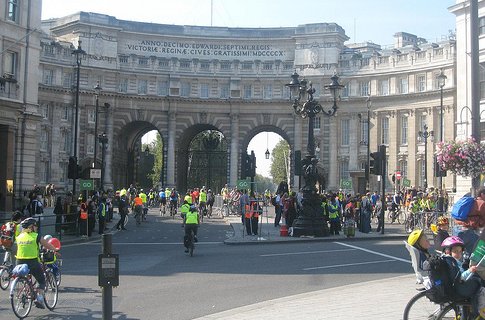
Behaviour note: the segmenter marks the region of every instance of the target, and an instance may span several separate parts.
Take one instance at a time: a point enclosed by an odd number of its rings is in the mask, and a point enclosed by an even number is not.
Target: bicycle
[[[430,301],[426,296],[426,292],[425,288],[420,288],[418,293],[411,298],[404,309],[403,320],[424,319],[434,319],[432,320],[449,319],[472,320],[471,316],[472,314],[471,307],[472,309],[471,303],[467,300],[456,301],[437,304]]]
[[[142,216],[143,212],[142,211],[142,206],[138,206],[140,205],[134,207],[136,208],[134,208],[136,224],[139,225],[141,224]]]
[[[398,208],[393,209],[395,210],[390,209],[388,212],[388,220],[390,220],[392,225],[396,220],[398,224],[405,222],[405,215],[401,208],[400,207]]]
[[[58,287],[60,286],[62,277],[61,270],[62,264],[62,260],[63,259],[57,258],[61,256],[59,252],[46,251],[42,251],[40,256],[42,264],[43,264],[45,268],[49,270],[53,273],[56,280],[56,283]]]
[[[175,219],[175,216],[177,212],[177,202],[171,201],[170,204],[170,216],[173,218],[171,219]]]
[[[8,262],[4,262],[0,267],[0,289],[5,290],[9,287],[12,275],[12,271],[14,266],[10,263]]]
[[[190,258],[191,257],[193,257],[193,253],[195,248],[194,237],[194,231],[192,230],[190,230],[190,233],[187,239],[186,245],[187,243],[187,248],[189,251]]]
[[[27,317],[31,310],[32,304],[37,299],[37,292],[34,286],[32,276],[29,272],[27,275],[13,275],[14,279],[10,291],[10,298],[12,309],[15,315],[20,319]],[[57,304],[58,298],[58,286],[57,286],[54,274],[47,268],[43,267],[46,280],[46,286],[44,292],[44,301],[47,308],[52,311]]]

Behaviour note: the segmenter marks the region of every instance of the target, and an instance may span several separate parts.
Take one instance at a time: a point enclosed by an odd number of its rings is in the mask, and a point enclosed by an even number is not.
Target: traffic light
[[[434,176],[437,177],[446,177],[447,175],[447,171],[442,169],[439,165],[437,159],[436,155],[434,158]]]
[[[246,154],[243,154],[242,158],[241,169],[241,178],[243,179],[251,176],[251,164],[252,160],[250,155]]]
[[[378,151],[377,152],[373,152],[369,155],[373,159],[370,159],[370,173],[376,175],[382,175],[382,154]]]
[[[79,166],[77,165],[77,161],[76,157],[72,156],[70,158],[69,156],[68,171],[68,178],[71,179],[78,179],[79,177]]]
[[[254,178],[256,174],[256,159],[254,151],[251,151],[250,160],[250,164],[249,168],[250,168],[249,172],[249,176]]]

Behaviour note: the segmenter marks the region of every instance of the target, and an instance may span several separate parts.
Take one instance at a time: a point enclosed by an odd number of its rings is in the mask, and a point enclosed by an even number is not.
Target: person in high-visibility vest
[[[328,214],[329,212],[330,231],[330,235],[337,235],[339,234],[340,226],[340,219],[339,206],[337,201],[337,197],[334,193],[331,197],[330,201],[327,206]]]
[[[245,218],[246,230],[248,235],[256,235],[258,234],[258,230],[259,216],[261,209],[258,203],[255,198],[254,193],[251,193],[249,204],[245,206],[247,206],[245,214]]]
[[[194,206],[190,206],[189,210],[186,214],[185,223],[185,227],[184,246],[186,247],[185,252],[188,252],[187,241],[190,235],[192,231],[194,235],[194,242],[198,242],[197,235],[198,226],[200,222],[200,219],[197,208]]]
[[[49,250],[55,251],[57,249],[39,234],[37,233],[38,227],[36,218],[27,218],[21,222],[22,231],[16,239],[17,246],[16,263],[17,265],[26,264],[32,275],[37,281],[38,285],[38,292],[36,300],[34,302],[36,307],[44,309],[45,307],[44,303],[45,277],[41,266],[39,262],[39,249],[40,245]]]
[[[100,201],[99,204],[97,214],[98,214],[99,228],[99,234],[103,234],[105,230],[106,214],[106,198],[103,196]]]
[[[190,205],[185,199],[181,207],[180,208],[182,220],[182,227],[186,226],[185,225],[186,216],[187,214],[190,210],[191,205]]]
[[[207,213],[206,212],[207,194],[204,188],[203,187],[199,193],[198,202],[199,204],[200,212],[203,214]]]
[[[85,199],[84,197],[80,200],[78,200],[80,207],[79,221],[79,225],[80,235],[83,236],[87,236],[88,234],[88,207]]]

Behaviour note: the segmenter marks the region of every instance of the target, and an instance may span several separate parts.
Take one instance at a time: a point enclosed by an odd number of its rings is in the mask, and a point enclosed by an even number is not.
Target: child
[[[413,231],[412,231],[410,235],[408,237],[407,243],[415,248],[419,251],[419,256],[418,267],[422,270],[424,270],[423,264],[431,255],[431,254],[428,249],[432,246],[424,233],[422,229],[418,229]]]
[[[456,236],[450,236],[443,241],[441,245],[443,248],[443,254],[449,256],[453,257],[460,271],[460,280],[454,284],[456,293],[463,297],[471,299],[472,306],[476,313],[478,313],[478,306],[484,304],[483,300],[485,299],[485,290],[482,290],[481,281],[480,277],[476,273],[477,266],[472,266],[466,270],[463,269],[462,258],[464,247],[464,243],[462,239]]]
[[[441,252],[443,251],[442,243],[445,239],[449,237],[449,232],[448,234],[449,227],[449,223],[448,218],[442,216],[438,218],[437,224],[438,230],[435,237],[434,242],[435,250]]]

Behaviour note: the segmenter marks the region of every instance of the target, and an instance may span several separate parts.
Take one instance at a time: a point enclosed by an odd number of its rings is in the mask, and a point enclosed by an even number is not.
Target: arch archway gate
[[[179,190],[187,190],[187,178],[189,147],[191,141],[197,134],[205,130],[217,130],[223,135],[227,143],[227,155],[226,182],[231,186],[235,186],[240,175],[240,161],[242,153],[247,151],[248,144],[254,136],[261,132],[269,131],[277,133],[285,139],[291,146],[291,151],[300,150],[304,142],[302,136],[305,123],[291,112],[287,101],[280,100],[261,103],[240,101],[203,100],[185,99],[176,97],[164,98],[152,101],[146,101],[135,98],[124,101],[114,101],[113,123],[112,168],[113,175],[112,180],[116,188],[122,187],[130,184],[130,175],[133,171],[136,158],[135,151],[143,134],[151,130],[158,130],[162,138],[163,146],[163,171],[161,179],[165,186],[175,187]]]

